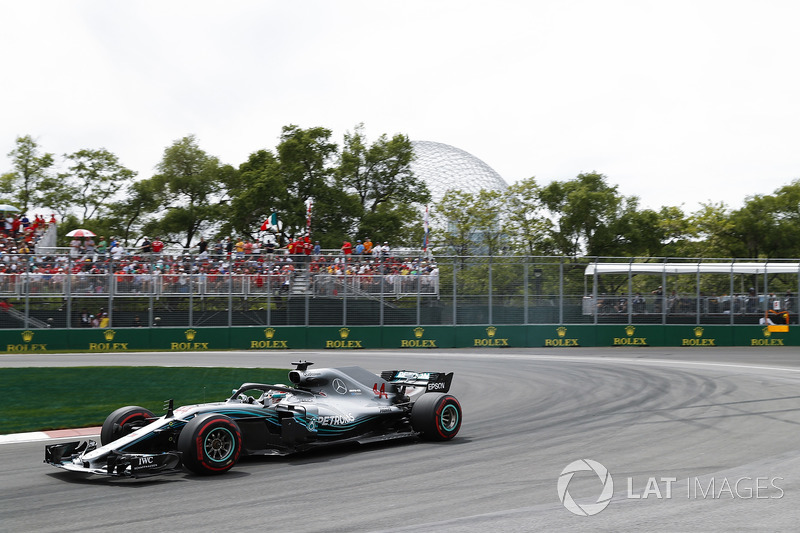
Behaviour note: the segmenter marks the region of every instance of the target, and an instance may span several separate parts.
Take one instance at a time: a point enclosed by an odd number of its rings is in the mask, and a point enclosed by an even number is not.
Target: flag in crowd
[[[272,213],[267,219],[261,226],[261,231],[274,231],[279,232],[282,228],[282,223],[278,220],[277,213]]]
[[[313,200],[309,197],[307,204],[306,228],[306,235],[310,236],[311,234],[311,224],[312,208]]]

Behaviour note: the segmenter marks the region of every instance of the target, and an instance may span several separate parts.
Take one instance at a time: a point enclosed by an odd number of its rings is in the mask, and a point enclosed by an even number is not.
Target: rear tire
[[[242,447],[242,436],[238,425],[229,417],[213,413],[209,413],[193,418],[182,430],[178,439],[178,449],[182,454],[183,464],[191,471],[197,474],[206,475],[221,474],[233,467],[241,455]]]
[[[157,417],[149,410],[139,406],[127,406],[118,409],[111,413],[106,419],[101,428],[100,441],[103,446],[133,432],[138,427],[145,425],[147,419],[152,419]]]
[[[414,430],[418,432],[423,439],[434,441],[444,441],[452,439],[460,429],[462,418],[462,412],[458,400],[452,395],[441,393],[424,393],[413,405],[411,413],[411,423]]]

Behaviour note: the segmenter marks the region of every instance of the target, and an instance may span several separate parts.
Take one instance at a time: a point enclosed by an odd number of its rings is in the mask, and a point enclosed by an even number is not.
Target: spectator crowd
[[[47,220],[43,216],[36,214],[32,220],[25,214],[18,214],[6,213],[2,222],[2,231],[0,231],[0,253],[7,254],[17,254],[28,255],[33,254],[37,243],[49,227],[57,222],[54,214]]]
[[[388,277],[393,281],[396,276],[438,276],[438,269],[433,261],[422,257],[396,257],[388,243],[374,246],[369,239],[357,240],[355,248],[346,240],[340,250],[322,250],[318,242],[307,237],[295,240],[283,247],[277,247],[271,239],[264,242],[226,237],[210,244],[203,237],[192,249],[176,251],[167,248],[161,239],[144,237],[133,247],[127,248],[120,238],[100,236],[95,237],[74,237],[69,242],[69,252],[65,254],[43,254],[21,255],[18,251],[0,254],[0,282],[0,292],[14,292],[21,273],[29,273],[25,280],[31,292],[46,293],[74,292],[103,294],[108,292],[112,282],[117,293],[189,293],[191,285],[206,293],[242,292],[247,293],[288,293],[298,275],[303,277],[305,286],[312,287],[319,276]]]

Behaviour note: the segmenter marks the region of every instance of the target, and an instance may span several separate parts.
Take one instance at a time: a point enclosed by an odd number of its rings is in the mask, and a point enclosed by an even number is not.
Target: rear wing
[[[445,393],[449,391],[454,373],[430,372],[418,372],[402,370],[390,370],[381,372],[381,378],[390,383],[399,386],[424,387],[426,392],[441,392]]]

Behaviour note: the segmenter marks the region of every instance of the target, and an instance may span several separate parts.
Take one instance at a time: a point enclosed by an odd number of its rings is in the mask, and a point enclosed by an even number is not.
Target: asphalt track
[[[406,442],[338,449],[283,458],[246,458],[225,476],[205,478],[184,474],[139,480],[78,477],[43,464],[43,442],[0,444],[0,531],[205,531],[209,530],[360,531],[798,531],[800,515],[800,352],[795,348],[634,349],[558,349],[452,350],[405,352],[256,352],[26,355],[0,356],[0,366],[166,365],[288,367],[291,360],[308,359],[320,366],[357,364],[374,371],[393,368],[455,371],[452,392],[460,399],[465,415],[460,435],[450,443],[435,444]],[[591,517],[572,514],[560,501],[557,481],[567,465],[583,458],[604,464],[614,481],[613,496],[607,507]],[[596,474],[578,471],[567,486],[568,496],[586,510],[596,503],[604,486]],[[32,400],[47,401],[46,394]]]

